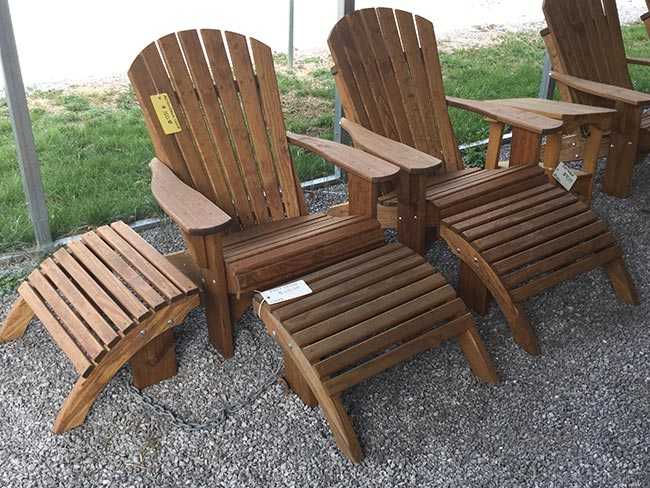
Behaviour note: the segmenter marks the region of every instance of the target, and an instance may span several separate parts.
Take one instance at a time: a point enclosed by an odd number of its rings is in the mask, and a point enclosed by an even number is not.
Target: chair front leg
[[[222,238],[220,234],[216,234],[205,236],[191,236],[184,233],[184,238],[190,252],[201,271],[201,284],[210,341],[219,352],[226,358],[232,357],[234,353],[230,305],[223,253]]]

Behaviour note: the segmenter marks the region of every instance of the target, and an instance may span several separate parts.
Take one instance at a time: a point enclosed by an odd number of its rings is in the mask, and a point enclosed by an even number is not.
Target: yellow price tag
[[[170,99],[167,93],[160,93],[150,97],[161,126],[166,135],[174,134],[182,131],[182,128],[172,106]]]

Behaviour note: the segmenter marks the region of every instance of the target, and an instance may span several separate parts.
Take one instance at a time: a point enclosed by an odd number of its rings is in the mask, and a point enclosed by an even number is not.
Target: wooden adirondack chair
[[[561,138],[562,122],[493,101],[476,101],[445,97],[435,36],[431,22],[406,12],[384,8],[359,10],[340,20],[332,30],[328,41],[335,65],[333,71],[346,115],[341,124],[350,135],[355,146],[393,162],[402,169],[398,192],[386,188],[379,201],[378,218],[385,227],[397,227],[402,242],[421,253],[426,249],[426,229],[437,226],[444,217],[500,197],[504,197],[532,187],[538,183],[533,177],[539,173],[541,138],[547,137],[549,146],[558,146]],[[490,136],[485,169],[464,166],[448,113],[448,106],[454,106],[484,115],[490,122]],[[509,170],[498,167],[503,132],[506,125],[513,126],[513,139]],[[557,151],[549,150],[544,155],[556,166],[559,156]],[[426,202],[418,198],[424,191],[426,195]],[[335,211],[345,212],[344,208]]]
[[[523,301],[558,283],[599,266],[606,268],[619,298],[628,303],[638,303],[636,292],[623,263],[622,254],[613,237],[590,209],[572,194],[550,182],[539,164],[541,138],[546,135],[545,166],[557,163],[562,138],[561,123],[505,104],[464,100],[445,96],[433,25],[427,20],[407,12],[385,8],[360,10],[340,20],[330,33],[329,44],[335,64],[333,71],[347,118],[342,123],[356,146],[400,166],[399,187],[380,197],[379,216],[398,227],[400,240],[419,250],[424,250],[424,227],[439,224],[441,235],[461,259],[459,293],[467,304],[481,313],[486,311],[489,295],[494,297],[507,318],[516,341],[530,353],[538,353],[536,338],[522,306]],[[464,168],[448,114],[448,105],[463,108],[486,115],[491,124],[486,169]],[[506,124],[514,126],[509,169],[496,169],[503,129]],[[435,166],[445,170],[441,175],[429,176]]]
[[[650,95],[634,90],[628,68],[629,63],[650,66],[650,60],[626,57],[617,8],[615,0],[544,0],[543,9],[548,28],[541,31],[552,61],[553,71],[551,75],[558,83],[563,101],[616,108],[618,113],[612,129],[610,140],[610,148],[602,190],[609,194],[620,197],[630,196],[634,164],[641,153],[650,152],[650,115],[643,110],[650,106]]]
[[[211,340],[225,357],[233,355],[232,324],[249,304],[253,291],[267,288],[383,244],[383,233],[375,218],[377,185],[398,173],[398,167],[352,148],[315,138],[286,133],[271,49],[263,43],[236,33],[220,31],[210,30],[189,30],[168,35],[149,45],[137,56],[129,71],[129,76],[142,110],[157,156],[151,163],[153,194],[164,211],[181,228],[191,259],[181,256],[174,261],[190,267],[185,272],[200,277]],[[288,141],[312,151],[346,170],[349,174],[350,216],[342,218],[322,214],[308,215],[301,187],[292,164]]]

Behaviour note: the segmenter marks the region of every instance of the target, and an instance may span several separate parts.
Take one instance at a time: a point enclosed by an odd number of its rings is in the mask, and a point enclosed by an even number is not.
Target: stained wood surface
[[[384,8],[357,10],[354,14],[346,16],[336,24],[329,37],[328,41],[335,65],[334,76],[340,93],[347,118],[377,134],[412,147],[444,162],[445,170],[452,171],[463,169],[463,165],[449,117],[444,92],[443,82],[433,25],[427,20],[403,11]]]
[[[156,155],[185,184],[198,192],[235,220],[242,227],[299,216],[303,212],[302,197],[289,152],[271,50],[262,43],[235,33],[206,29],[184,31],[165,36],[145,48],[136,58],[128,72],[154,144]],[[182,130],[172,134],[164,134],[150,96],[166,93]],[[174,200],[181,190],[165,195],[165,187],[159,193],[170,210],[176,210],[198,229],[205,230],[198,219],[203,215],[192,216],[182,201]],[[211,214],[216,212],[199,207],[195,211]]]
[[[314,137],[296,134],[290,132],[286,134],[289,142],[303,148],[308,150],[352,174],[370,182],[380,182],[388,180],[392,178],[399,172],[399,168],[385,160],[379,158],[360,150],[341,144]]]
[[[228,235],[224,240],[223,253],[229,290],[233,293],[241,293],[283,282],[319,267],[325,266],[343,258],[357,254],[382,244],[384,240],[383,234],[377,221],[366,216],[333,217],[326,214],[313,214],[308,216],[261,225],[239,233]]]
[[[449,339],[458,339],[467,359],[476,375],[484,381],[493,382],[497,380],[495,370],[478,334],[471,315],[443,276],[435,271],[420,255],[400,244],[388,244],[302,277],[313,290],[312,294],[275,305],[255,303],[256,309],[289,358],[289,381],[307,403],[318,402],[327,417],[341,451],[356,463],[362,454],[349,446],[357,445],[356,437],[349,424],[349,419],[338,403],[339,395],[349,388]]]
[[[520,302],[558,283],[572,278],[577,275],[620,258],[622,254],[613,236],[593,212],[574,195],[552,185],[544,185],[534,190],[513,196],[457,215],[443,221],[443,225],[469,243],[495,273],[515,302]]]
[[[51,336],[82,376],[88,376],[137,325],[142,320],[155,314],[155,310],[198,293],[198,288],[171,265],[156,251],[124,223],[119,222],[82,235],[82,240],[70,243],[66,249],[60,249],[42,263],[19,288],[21,310],[27,306],[41,321]],[[15,313],[9,318],[23,327],[26,315]]]

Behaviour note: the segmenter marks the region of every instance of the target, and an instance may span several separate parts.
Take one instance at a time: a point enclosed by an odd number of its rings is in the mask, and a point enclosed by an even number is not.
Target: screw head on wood
[[[145,335],[145,331],[143,330],[141,330],[140,333],[141,336],[144,336]]]
[[[171,319],[166,322],[170,325],[173,325],[174,322],[173,319]]]
[[[272,336],[275,337],[276,337],[277,334],[275,330],[272,331]]]

